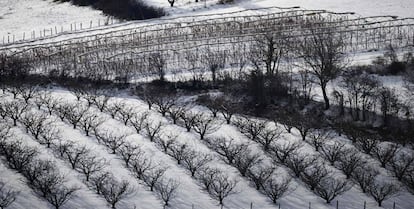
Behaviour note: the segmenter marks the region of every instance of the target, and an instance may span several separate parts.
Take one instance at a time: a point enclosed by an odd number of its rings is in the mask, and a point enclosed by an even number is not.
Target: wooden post
[[[366,209],[366,201],[364,201],[364,209]]]
[[[339,209],[339,201],[337,199],[336,204],[336,209]]]
[[[250,207],[250,209],[253,209],[253,202],[251,202]]]
[[[309,202],[309,209],[311,209],[311,202]]]
[[[394,201],[393,203],[393,209],[397,208],[396,207],[396,203]]]

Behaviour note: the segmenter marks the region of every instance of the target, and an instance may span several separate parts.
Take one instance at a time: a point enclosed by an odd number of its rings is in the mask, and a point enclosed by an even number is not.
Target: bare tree
[[[327,177],[322,180],[315,189],[315,193],[317,194],[325,200],[328,204],[336,197],[344,193],[352,188],[352,184],[348,181],[343,179],[338,179],[331,177]]]
[[[119,117],[124,123],[124,125],[127,125],[133,116],[136,115],[136,112],[134,108],[132,107],[125,106],[125,103],[119,110],[118,112],[120,117]]]
[[[318,118],[318,116],[310,112],[300,113],[299,112],[291,114],[292,126],[296,128],[299,132],[302,137],[302,140],[305,141],[310,131],[314,129],[318,124],[316,118]]]
[[[285,164],[293,173],[296,177],[300,177],[305,171],[306,170],[317,161],[317,157],[310,155],[308,155],[296,153],[297,154],[289,155],[289,156],[286,160]]]
[[[235,190],[238,181],[227,176],[228,175],[218,174],[210,186],[210,188],[208,191],[211,196],[215,199],[218,200],[220,205],[224,205],[224,200],[230,195],[238,193]]]
[[[93,112],[89,110],[90,111],[85,112],[85,113],[82,117],[79,122],[79,124],[82,128],[86,135],[86,136],[90,136],[90,132],[93,131],[97,130],[98,127],[104,122],[104,118],[100,116],[99,115],[99,114]]]
[[[35,139],[38,140],[41,133],[44,132],[45,128],[51,125],[51,121],[47,119],[49,118],[43,114],[39,112],[35,112],[31,111],[32,112],[27,112],[23,114],[20,120],[21,122],[25,127],[26,128],[26,132],[32,134]]]
[[[154,97],[153,101],[156,106],[159,113],[160,113],[165,117],[166,115],[170,110],[176,103],[177,102],[175,97],[168,95],[160,94],[155,97]]]
[[[54,165],[52,161],[48,160],[33,160],[28,167],[24,169],[23,173],[28,182],[28,184],[33,184],[42,176],[44,172],[54,169]]]
[[[217,82],[216,81],[218,71],[224,68],[226,60],[226,54],[223,52],[210,50],[208,47],[205,52],[202,54],[204,55],[201,59],[206,68],[210,71],[212,79],[213,85]]]
[[[83,86],[72,86],[74,87],[70,87],[69,89],[72,94],[76,97],[79,102],[80,100],[80,99],[84,97],[84,95],[88,94],[87,93]]]
[[[133,116],[132,117],[129,121],[129,122],[134,128],[138,134],[139,134],[144,127],[145,124],[147,124],[147,120],[148,120],[149,113],[145,111],[146,112],[137,113]]]
[[[38,151],[35,149],[26,145],[23,145],[21,140],[17,140],[19,141],[8,142],[4,144],[1,148],[2,148],[1,153],[3,154],[7,161],[10,168],[20,171],[23,171],[32,161],[34,157],[38,155]]]
[[[185,128],[186,128],[187,132],[190,132],[192,128],[197,122],[198,121],[201,114],[197,114],[189,111],[184,111],[180,116],[181,119]]]
[[[112,152],[112,154],[116,154],[118,150],[122,147],[123,144],[125,144],[125,138],[129,135],[123,134],[117,134],[117,133],[106,130],[107,131],[95,131],[95,135],[97,139],[110,149]]]
[[[59,173],[55,165],[54,165],[48,168],[48,170],[44,170],[42,171],[42,175],[39,175],[37,179],[35,179],[33,183],[29,184],[33,189],[39,193],[42,197],[47,198],[49,194],[50,195],[52,194],[53,190],[62,186],[65,179],[64,176]]]
[[[74,169],[78,168],[78,165],[89,152],[92,152],[88,148],[84,146],[79,146],[81,147],[73,147],[67,150],[65,154],[67,159],[71,165],[72,169]]]
[[[156,138],[155,142],[166,154],[170,149],[170,148],[176,144],[176,140],[178,136],[178,135],[169,134],[164,136],[158,137]]]
[[[113,176],[110,175],[104,183],[104,185],[101,192],[102,195],[110,206],[114,209],[116,208],[117,204],[135,192],[135,190],[128,181],[124,180],[120,181],[116,180]]]
[[[62,186],[54,188],[53,189],[48,196],[47,194],[46,200],[56,208],[54,209],[59,209],[68,201],[74,196],[74,193],[79,189],[76,187],[69,187]]]
[[[53,97],[51,93],[49,92],[44,92],[37,97],[39,101],[37,101],[39,109],[41,105],[47,106],[46,107],[49,113],[50,116],[59,104],[61,102],[60,99],[61,98],[57,98]]]
[[[200,116],[196,122],[193,126],[193,130],[200,136],[200,140],[204,140],[205,137],[217,131],[219,127],[219,125],[214,118],[202,115],[200,115]]]
[[[381,207],[383,201],[388,199],[396,195],[400,192],[400,187],[396,184],[391,182],[381,181],[376,181],[371,184],[368,191],[371,196],[375,199],[378,204],[379,207]]]
[[[248,171],[255,165],[260,164],[263,158],[258,153],[254,154],[253,153],[251,149],[247,149],[244,153],[237,156],[234,161],[234,165],[239,171],[243,177],[247,175]]]
[[[327,85],[331,80],[335,79],[344,67],[343,62],[345,55],[343,51],[345,43],[342,37],[338,35],[336,29],[331,27],[324,27],[310,23],[308,30],[309,36],[304,37],[303,40],[298,40],[297,43],[298,48],[296,52],[303,61],[304,65],[310,69],[312,73],[318,80],[318,84],[320,85],[325,103],[325,109],[330,109],[330,104],[326,89]]]
[[[126,166],[128,169],[130,165],[130,161],[143,154],[144,154],[144,152],[141,148],[140,146],[125,142],[124,145],[123,143],[119,149],[119,153],[124,161],[126,165]]]
[[[363,158],[358,151],[354,150],[348,150],[347,152],[342,155],[341,156],[339,159],[339,164],[338,162],[337,168],[343,172],[346,176],[347,179],[349,179],[353,174],[357,168],[362,167],[364,166],[366,162]]]
[[[89,183],[88,185],[95,190],[97,194],[102,195],[105,189],[106,188],[104,188],[107,181],[109,181],[109,178],[111,178],[111,174],[108,172],[102,172],[91,176],[90,179]]]
[[[173,121],[173,124],[177,124],[178,119],[182,118],[181,116],[187,111],[188,107],[184,105],[185,106],[180,106],[174,105],[169,109],[168,113],[170,117]]]
[[[38,86],[27,84],[29,85],[22,85],[18,87],[18,91],[22,98],[24,99],[25,103],[28,103],[30,99],[35,98],[38,93]]]
[[[181,163],[186,157],[186,156],[189,152],[190,151],[187,145],[188,144],[175,144],[169,148],[169,152],[167,154],[176,159],[177,163],[177,164],[181,164]]]
[[[381,106],[381,110],[383,118],[383,121],[384,125],[388,125],[388,120],[390,115],[396,115],[399,111],[400,107],[400,103],[398,97],[398,96],[394,89],[390,89],[386,87],[382,87],[382,88],[379,93],[379,102]]]
[[[77,168],[77,170],[81,171],[85,176],[86,177],[86,181],[89,181],[90,177],[96,173],[100,172],[106,167],[107,163],[105,159],[103,158],[98,158],[97,156],[89,154],[89,155],[83,157],[79,162]]]
[[[47,146],[47,148],[49,148],[57,141],[62,139],[59,129],[53,126],[45,126],[43,130],[40,134],[39,139],[39,143]]]
[[[72,141],[67,141],[59,140],[58,143],[54,144],[54,151],[58,153],[61,158],[64,158],[66,153],[67,152],[72,149],[75,145],[76,144]]]
[[[196,150],[192,150],[188,152],[187,152],[185,157],[183,160],[183,164],[190,172],[192,177],[195,177],[196,172],[198,171],[212,160],[212,156],[209,154],[207,154],[195,151]]]
[[[150,191],[154,191],[155,188],[158,183],[163,180],[162,178],[167,170],[169,168],[162,166],[158,166],[160,165],[153,167],[145,172],[143,176],[143,180],[150,189]]]
[[[205,167],[203,167],[198,173],[197,178],[203,185],[206,191],[208,191],[210,190],[214,180],[216,179],[218,175],[220,175],[222,171],[217,168],[211,168],[207,166]]]
[[[256,121],[252,119],[245,117],[246,118],[241,118],[237,120],[236,120],[235,124],[244,135],[253,141],[258,141],[257,139],[266,128],[267,124],[267,122],[265,121]]]
[[[69,104],[68,108],[69,108],[67,112],[66,113],[66,119],[70,122],[68,123],[72,124],[74,129],[76,129],[81,120],[84,116],[88,110],[89,108],[85,106],[81,103],[76,103],[78,104]]]
[[[160,81],[163,82],[165,81],[165,76],[166,58],[166,54],[161,54],[160,52],[156,52],[151,54],[148,56],[148,62],[149,72],[154,73],[158,76]],[[170,3],[172,7],[175,1],[175,0],[168,0]]]
[[[207,107],[211,113],[214,118],[217,117],[217,113],[219,113],[221,109],[221,107],[224,102],[224,98],[223,96],[215,97],[209,94],[205,94],[207,95],[202,95],[198,97],[198,102],[199,102]]]
[[[296,153],[296,151],[303,145],[299,142],[285,142],[287,143],[276,144],[272,147],[271,148],[271,152],[274,157],[274,160],[282,164],[285,164],[288,157]]]
[[[164,180],[159,182],[156,186],[156,190],[161,199],[164,201],[164,206],[169,206],[170,201],[174,198],[175,198],[177,190],[180,184],[177,181],[169,179],[170,180]]]
[[[5,209],[11,205],[16,199],[16,198],[19,193],[19,192],[6,186],[6,184],[2,181],[0,181],[0,207],[1,209]]]
[[[28,105],[27,103],[24,103],[20,101],[9,101],[4,103],[4,107],[8,117],[12,119],[13,121],[13,125],[16,126],[17,126],[17,122],[26,111],[27,111]]]
[[[266,75],[269,76],[277,75],[280,62],[282,58],[285,54],[287,52],[285,39],[281,38],[277,38],[275,34],[271,33],[267,33],[259,37],[257,37],[255,41],[251,47],[250,60],[253,65],[258,69],[262,70],[261,66],[264,64],[266,71]],[[283,36],[283,33],[278,33],[277,36]]]
[[[260,133],[258,139],[257,137],[257,142],[261,144],[265,152],[270,150],[270,148],[275,145],[273,145],[276,140],[278,140],[283,132],[282,130],[277,127],[270,129],[265,129]]]
[[[323,144],[321,147],[320,152],[325,159],[329,161],[331,165],[334,165],[334,163],[340,160],[342,156],[343,155],[344,155],[347,149],[345,148],[345,144],[340,142],[335,142],[332,144]]]
[[[223,99],[223,102],[220,107],[220,111],[223,116],[225,119],[227,124],[230,124],[233,116],[237,111],[238,109],[238,105],[235,101],[231,101],[228,99]]]
[[[290,187],[289,187],[291,180],[291,178],[285,177],[281,180],[278,180],[274,178],[270,178],[269,180],[265,182],[264,189],[265,194],[269,197],[271,201],[275,204],[277,203],[277,200],[284,196],[289,190]]]
[[[93,101],[93,105],[94,103],[98,109],[102,112],[107,109],[108,103],[111,97],[110,97],[106,95],[98,95],[100,96],[96,96]]]
[[[152,162],[148,157],[143,154],[145,153],[141,153],[132,159],[131,160],[131,168],[134,173],[138,179],[144,179],[145,173],[153,168],[154,168],[154,166]]]
[[[209,142],[210,147],[223,157],[223,160],[227,163],[233,165],[235,164],[236,159],[248,152],[248,146],[247,144],[243,144],[235,143],[235,139],[231,138],[233,139],[228,140],[224,138],[214,138],[216,139],[211,139]]]
[[[368,167],[360,167],[355,170],[352,175],[352,177],[353,181],[359,185],[363,193],[367,193],[369,190],[369,189],[374,182],[379,173],[379,171],[370,166],[366,166]]]
[[[309,186],[310,190],[315,190],[315,189],[319,184],[322,181],[326,178],[331,174],[326,168],[324,164],[317,163],[317,164],[306,169],[301,175],[301,180]]]
[[[112,101],[114,102],[111,102],[107,104],[107,108],[106,109],[109,114],[110,114],[113,119],[115,119],[115,118],[123,106],[124,104],[122,102],[116,101]]]
[[[162,129],[163,125],[164,124],[160,122],[158,123],[145,123],[144,128],[145,126],[145,130],[144,134],[149,138],[151,142],[154,142],[156,138],[158,138]]]
[[[378,146],[379,142],[378,140],[372,137],[359,137],[356,142],[355,145],[355,146],[366,154],[371,154],[374,149]]]
[[[414,172],[414,155],[403,152],[399,155],[394,157],[390,163],[391,164],[390,169],[393,174],[399,181],[403,180],[404,176],[412,172]]]
[[[319,151],[320,148],[324,145],[327,140],[327,139],[331,137],[330,135],[331,135],[330,131],[321,129],[317,130],[311,130],[309,139],[311,144],[314,146],[315,150],[315,151]]]
[[[382,167],[385,168],[385,167],[388,163],[392,161],[392,160],[398,152],[399,152],[400,148],[397,144],[393,143],[392,143],[384,145],[383,143],[381,146],[381,144],[374,147],[372,153],[375,158],[380,162]]]
[[[264,189],[264,186],[268,179],[271,178],[271,177],[274,172],[275,168],[272,166],[265,167],[261,166],[258,166],[254,168],[250,168],[247,175],[250,180],[254,182],[255,185],[257,190]]]

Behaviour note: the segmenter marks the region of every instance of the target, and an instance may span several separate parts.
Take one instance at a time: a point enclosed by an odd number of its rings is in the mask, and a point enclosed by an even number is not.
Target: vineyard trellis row
[[[173,72],[204,67],[200,61],[205,51],[212,51],[216,56],[229,55],[234,56],[226,56],[226,64],[238,64],[240,56],[248,56],[251,52],[251,46],[259,39],[270,34],[278,42],[282,42],[288,47],[295,48],[297,42],[317,33],[324,33],[328,30],[334,32],[335,36],[340,37],[345,43],[343,51],[347,53],[355,53],[368,51],[383,50],[391,45],[395,48],[405,48],[414,46],[414,18],[399,18],[391,16],[359,17],[351,13],[336,13],[323,10],[286,9],[277,12],[266,10],[264,14],[247,15],[227,16],[208,20],[202,19],[198,20],[194,16],[193,21],[173,22],[154,24],[149,24],[139,27],[118,30],[50,43],[17,46],[0,48],[0,53],[10,56],[14,56],[24,60],[35,69],[41,69],[46,73],[63,70],[72,69],[71,75],[99,77],[99,79],[111,79],[125,77],[129,79],[152,74],[149,64],[149,59],[153,56],[162,57],[166,72]],[[188,54],[193,54],[196,63],[188,63]],[[291,53],[284,56],[295,59],[295,55]]]

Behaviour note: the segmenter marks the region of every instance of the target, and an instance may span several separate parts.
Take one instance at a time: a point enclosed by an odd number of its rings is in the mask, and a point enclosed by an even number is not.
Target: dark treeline
[[[146,5],[146,4],[139,0],[54,0],[60,2],[70,2],[75,5],[82,6],[91,6],[95,9],[100,10],[105,14],[116,17],[117,18],[129,20],[141,20],[146,19],[157,18],[165,15],[163,8],[158,8],[151,6]]]

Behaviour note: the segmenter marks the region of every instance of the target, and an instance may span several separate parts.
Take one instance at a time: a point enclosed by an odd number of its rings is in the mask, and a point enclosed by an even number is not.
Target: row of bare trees
[[[33,147],[24,144],[22,140],[16,139],[14,135],[6,138],[1,138],[0,145],[0,153],[4,158],[9,167],[21,173],[26,179],[28,185],[40,196],[50,203],[54,208],[59,209],[68,201],[73,197],[78,188],[73,186],[69,187],[65,186],[65,177],[61,174],[53,161],[40,159],[38,156],[38,151]],[[4,194],[9,196],[9,200],[5,199],[4,205],[14,199],[17,194],[11,191]]]

